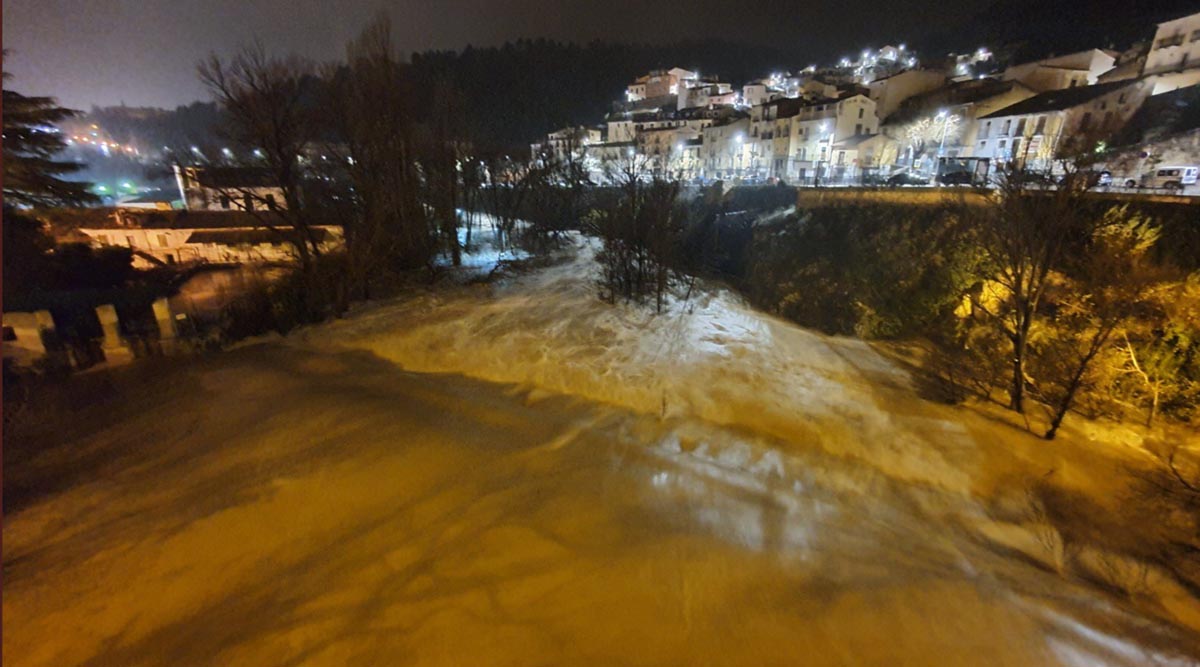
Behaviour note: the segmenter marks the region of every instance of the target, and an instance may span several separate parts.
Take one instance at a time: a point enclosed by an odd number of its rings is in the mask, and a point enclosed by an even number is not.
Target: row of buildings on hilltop
[[[1002,63],[986,48],[925,63],[903,45],[890,46],[826,67],[811,66],[797,72],[779,72],[737,87],[714,76],[680,68],[652,71],[631,83],[600,126],[560,129],[532,146],[533,160],[575,158],[584,161],[594,180],[603,181],[622,162],[638,161],[646,172],[688,180],[741,179],[806,184],[863,183],[909,169],[929,177],[959,170],[980,181],[998,168],[1011,166],[1053,172],[1068,155],[1104,154],[1116,185],[1193,188],[1195,173],[1184,168],[1177,180],[1154,178],[1161,171],[1200,164],[1200,153],[1190,154],[1178,148],[1189,144],[1178,136],[1155,138],[1174,147],[1170,156],[1124,131],[1130,124],[1153,125],[1153,119],[1139,118],[1149,99],[1165,96],[1189,103],[1200,90],[1200,13],[1160,24],[1149,38],[1123,51],[1096,48],[1030,62]],[[1195,127],[1177,127],[1177,132],[1196,132]]]

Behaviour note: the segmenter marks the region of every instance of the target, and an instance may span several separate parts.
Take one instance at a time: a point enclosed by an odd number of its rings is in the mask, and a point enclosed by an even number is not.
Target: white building
[[[601,129],[579,126],[560,129],[547,135],[546,140],[531,145],[531,151],[533,159],[545,156],[551,156],[560,162],[574,153],[576,157],[582,155],[588,145],[601,143],[603,139]]]
[[[733,106],[737,101],[737,94],[733,92],[730,84],[726,83],[713,82],[690,85],[681,88],[677,100],[677,110],[692,108],[710,108],[716,106]]]
[[[1151,92],[1154,83],[1144,80],[1115,82],[1046,92],[978,118],[972,131],[974,144],[970,149],[969,157],[988,158],[996,167],[1014,160],[1032,170],[1053,170],[1056,159],[1072,152],[1089,150],[1096,141],[1102,140],[1121,128],[1138,109]]]
[[[874,101],[879,118],[885,119],[898,109],[903,102],[917,95],[937,89],[946,83],[945,73],[937,70],[906,70],[897,74],[872,81],[867,84],[870,99]]]
[[[698,108],[669,113],[659,111],[645,112],[623,112],[610,114],[607,121],[607,133],[604,140],[608,143],[636,142],[642,132],[670,129],[688,128],[698,133],[717,119],[732,112],[732,107],[724,108]]]
[[[633,102],[679,94],[681,89],[689,85],[695,85],[700,78],[697,73],[681,68],[676,67],[668,70],[656,70],[637,78],[634,83],[626,87],[626,101]]]
[[[290,263],[296,260],[295,247],[289,240],[296,234],[282,218],[271,229],[264,225],[262,217],[276,214],[264,212],[253,214],[241,211],[135,211],[118,209],[110,216],[96,219],[78,230],[98,246],[123,246],[134,250],[134,265],[142,269],[162,264],[209,263],[233,263],[237,264]],[[312,230],[323,252],[335,251],[344,244],[343,231],[338,225],[316,226]]]
[[[772,96],[777,94],[770,90],[766,84],[760,81],[749,83],[743,86],[742,95],[742,100],[743,106],[750,107],[762,105],[774,98]]]
[[[1113,68],[1118,54],[1096,49],[1090,49],[1084,51],[1011,66],[1006,69],[1002,77],[1006,81],[1018,81],[1036,92],[1041,92],[1093,85],[1097,83],[1100,76]]]
[[[1155,74],[1196,68],[1200,68],[1200,12],[1159,24],[1143,69],[1143,74]]]
[[[686,126],[649,130],[639,133],[637,140],[637,152],[649,159],[649,168],[658,173],[675,177],[691,178],[695,175],[692,170],[698,168],[699,147],[701,139],[701,130]]]
[[[267,170],[256,168],[189,166],[174,165],[177,186],[185,208],[190,211],[245,211],[286,209],[287,205],[282,189],[278,187]]]
[[[774,157],[773,172],[776,177],[791,181],[807,182],[816,175],[825,180],[843,180],[854,178],[858,170],[860,144],[868,137],[878,134],[880,125],[875,101],[862,94],[852,94],[839,100],[803,104],[789,119],[787,142],[778,142]]]
[[[750,119],[742,116],[721,121],[703,129],[701,133],[702,140],[699,153],[701,175],[706,178],[731,178],[740,174],[746,165],[747,141],[750,128]]]

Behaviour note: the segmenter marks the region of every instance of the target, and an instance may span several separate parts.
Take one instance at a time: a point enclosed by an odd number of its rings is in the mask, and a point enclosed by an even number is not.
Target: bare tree
[[[1089,220],[1079,189],[1067,187],[1052,191],[1029,190],[1024,179],[1014,170],[1002,175],[997,193],[990,202],[980,207],[968,205],[964,207],[964,217],[975,221],[981,251],[985,257],[987,278],[999,285],[1002,298],[993,304],[976,303],[976,310],[984,314],[1000,329],[1011,344],[1009,398],[1009,408],[1024,413],[1027,382],[1027,366],[1031,333],[1040,314],[1052,270],[1059,266],[1071,239],[1087,236]]]
[[[519,222],[528,203],[539,198],[539,193],[549,186],[548,168],[536,162],[530,163],[514,160],[510,156],[496,153],[485,161],[486,184],[483,188],[482,199],[485,210],[492,216],[497,227],[497,240],[501,247],[511,244]]]
[[[390,21],[381,14],[348,44],[346,67],[327,74],[334,91],[328,106],[340,143],[330,151],[339,153],[338,165],[345,170],[351,211],[346,219],[347,247],[354,284],[366,294],[372,275],[386,267],[408,269],[428,265],[436,251],[433,223],[422,200],[422,178],[418,164],[420,133],[416,112],[417,88],[408,66],[395,54]]]
[[[607,202],[591,215],[589,229],[602,240],[603,247],[596,257],[601,269],[601,296],[615,302],[618,298],[640,302],[650,295],[654,296],[657,312],[662,311],[678,259],[686,214],[679,200],[680,184],[647,177],[647,162],[643,156],[631,155],[627,159],[609,166],[609,180],[618,184],[618,192],[614,200]]]
[[[462,96],[448,79],[441,77],[433,83],[432,97],[433,101],[420,162],[425,186],[424,200],[429,209],[439,238],[444,248],[448,249],[453,266],[460,266],[462,250],[458,237],[458,209],[461,181],[461,168],[464,158],[469,155],[468,144],[464,139],[465,127]]]
[[[303,176],[302,159],[305,151],[317,137],[316,93],[317,83],[314,64],[296,57],[280,58],[268,56],[260,43],[244,48],[227,62],[214,54],[198,65],[199,76],[223,108],[229,120],[226,130],[230,139],[261,156],[262,165],[282,194],[285,206],[271,206],[260,188],[232,188],[237,197],[262,226],[281,233],[295,246],[303,270],[310,271],[314,259],[321,253],[321,240],[302,192]],[[280,229],[279,220],[290,229],[285,233]],[[246,201],[255,202],[258,206],[245,206]]]
[[[1049,388],[1050,420],[1045,439],[1053,439],[1065,416],[1072,407],[1093,363],[1125,323],[1138,317],[1151,307],[1151,301],[1169,291],[1172,277],[1170,272],[1153,261],[1149,253],[1158,237],[1157,229],[1145,219],[1130,213],[1125,206],[1108,212],[1089,240],[1088,246],[1074,266],[1068,267],[1057,309],[1059,313],[1051,334],[1056,340],[1046,346],[1053,349],[1058,342],[1058,347],[1067,351],[1045,384]]]

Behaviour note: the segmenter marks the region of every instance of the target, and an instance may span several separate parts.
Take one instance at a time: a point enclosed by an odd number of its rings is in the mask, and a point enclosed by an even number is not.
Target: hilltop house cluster
[[[1200,157],[1200,131],[1193,127],[1174,128],[1172,133],[1131,131],[1154,126],[1158,108],[1191,104],[1200,83],[1200,13],[1159,24],[1153,36],[1122,51],[1098,48],[1027,62],[1003,63],[987,48],[926,62],[902,44],[866,51],[831,66],[776,73],[737,87],[721,78],[681,68],[652,71],[630,83],[600,126],[562,128],[531,147],[534,161],[573,159],[583,161],[593,181],[602,182],[635,161],[643,172],[687,180],[735,179],[803,185],[869,183],[907,169],[926,176],[967,175],[957,182],[985,182],[989,173],[1007,166],[1053,173],[1068,156],[1104,153],[1114,185],[1193,190]]]

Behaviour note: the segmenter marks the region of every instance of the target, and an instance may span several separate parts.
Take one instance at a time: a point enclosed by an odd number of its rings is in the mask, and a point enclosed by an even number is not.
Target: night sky
[[[688,38],[717,37],[733,41],[764,44],[831,60],[864,47],[920,38],[923,34],[965,20],[991,0],[825,0],[797,3],[750,0],[699,0],[688,2],[524,0],[8,0],[3,3],[3,41],[10,54],[4,68],[14,76],[10,86],[28,94],[48,94],[75,108],[115,104],[172,106],[208,97],[194,74],[195,63],[212,51],[225,54],[257,38],[273,52],[293,52],[320,60],[338,59],[345,45],[379,10],[389,11],[402,52],[494,45],[521,37],[666,43]]]

